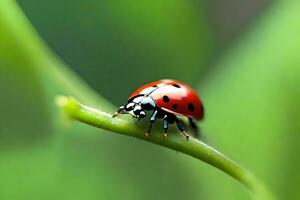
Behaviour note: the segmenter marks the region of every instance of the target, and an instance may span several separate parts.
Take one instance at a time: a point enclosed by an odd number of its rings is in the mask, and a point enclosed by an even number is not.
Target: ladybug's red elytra
[[[146,111],[153,111],[151,116],[148,130],[145,135],[148,136],[150,133],[152,125],[158,117],[159,118],[163,119],[164,137],[167,137],[168,124],[176,123],[178,128],[183,135],[188,139],[189,137],[184,128],[182,123],[177,116],[184,116],[188,118],[190,123],[191,127],[196,129],[197,127],[193,120],[199,120],[203,119],[204,115],[204,108],[202,103],[200,99],[192,88],[186,84],[182,82],[175,80],[170,80],[166,79],[149,83],[141,87],[134,92],[129,96],[128,101],[125,105],[119,107],[118,111],[112,116],[114,117],[120,114],[129,114],[139,119],[146,117]]]

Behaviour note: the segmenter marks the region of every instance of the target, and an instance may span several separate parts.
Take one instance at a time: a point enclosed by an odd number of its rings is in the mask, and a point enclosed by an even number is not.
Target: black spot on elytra
[[[177,84],[173,84],[173,86],[177,88],[182,88]]]
[[[188,106],[189,111],[193,112],[195,109],[194,105],[191,103],[189,103]]]
[[[169,97],[165,95],[163,97],[163,101],[167,103],[168,101],[169,103]]]
[[[157,85],[153,85],[152,87],[159,87]]]
[[[178,105],[177,104],[173,104],[172,107],[173,109],[177,109],[178,107]]]

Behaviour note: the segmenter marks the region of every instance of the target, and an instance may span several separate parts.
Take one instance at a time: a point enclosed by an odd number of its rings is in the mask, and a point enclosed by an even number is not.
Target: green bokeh
[[[136,2],[126,1],[45,1],[18,1],[28,18],[48,45],[89,85],[114,104],[122,104],[130,92],[143,83],[161,78],[173,78],[182,80],[195,87],[205,102],[206,118],[201,125],[209,143],[221,150],[251,170],[267,184],[279,199],[298,199],[300,174],[298,170],[300,163],[297,153],[299,149],[300,114],[300,59],[298,55],[300,48],[299,3],[295,1],[276,2],[254,19],[252,24],[227,51],[218,48],[216,33],[212,31],[204,2],[189,0]],[[96,102],[86,85],[45,49],[40,50],[32,37],[39,37],[32,31],[19,32],[15,31],[28,29],[21,13],[10,0],[3,0],[0,4],[0,159],[0,199],[184,199],[251,199],[243,187],[231,178],[215,169],[184,155],[131,138],[116,134],[109,134],[105,131],[65,120],[54,104],[55,96],[61,94],[74,96],[92,104]],[[112,105],[96,105],[106,107]]]
[[[19,1],[26,13],[40,33],[55,51],[96,90],[116,104],[120,104],[137,85],[162,78],[176,78],[191,83],[197,82],[197,76],[206,66],[213,50],[213,41],[206,21],[199,2],[179,0],[169,1],[162,1],[158,0],[146,2],[99,0],[88,1],[80,0],[63,2],[55,0],[50,3],[44,3],[34,0],[29,1]],[[186,70],[182,74],[182,66],[187,66]],[[125,86],[119,87],[125,82]]]

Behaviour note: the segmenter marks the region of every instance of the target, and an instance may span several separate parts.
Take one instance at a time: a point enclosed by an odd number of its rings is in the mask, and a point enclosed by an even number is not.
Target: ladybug
[[[188,141],[189,137],[184,128],[183,124],[178,118],[178,116],[182,116],[187,117],[192,128],[197,129],[196,123],[192,120],[199,120],[203,119],[204,115],[204,108],[202,103],[200,99],[192,88],[186,84],[182,82],[175,80],[164,79],[152,82],[143,86],[139,88],[129,96],[127,103],[124,105],[120,106],[113,116],[114,118],[119,114],[129,114],[136,118],[141,119],[146,116],[146,111],[152,111],[149,124],[148,131],[144,134],[147,136],[150,134],[153,122],[154,123],[158,117],[163,120],[164,136],[166,139],[169,124],[175,123],[180,131],[186,138]]]

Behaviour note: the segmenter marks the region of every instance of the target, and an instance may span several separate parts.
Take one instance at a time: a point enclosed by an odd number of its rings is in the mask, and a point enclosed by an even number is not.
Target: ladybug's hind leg
[[[187,140],[189,139],[189,135],[187,134],[181,121],[176,117],[175,120],[177,126],[181,133],[185,136]]]
[[[149,136],[149,135],[151,131],[152,125],[155,121],[157,116],[158,111],[156,109],[151,116],[150,118],[148,130],[145,134],[145,136]]]
[[[193,119],[189,117],[188,120],[189,118],[189,123],[191,127],[194,131],[194,135],[195,137],[200,139],[201,137],[200,129],[199,129],[197,125],[193,120]]]
[[[188,119],[189,119],[190,126],[194,129],[196,129],[197,131],[198,128],[196,124],[193,120],[193,119],[189,117]]]

